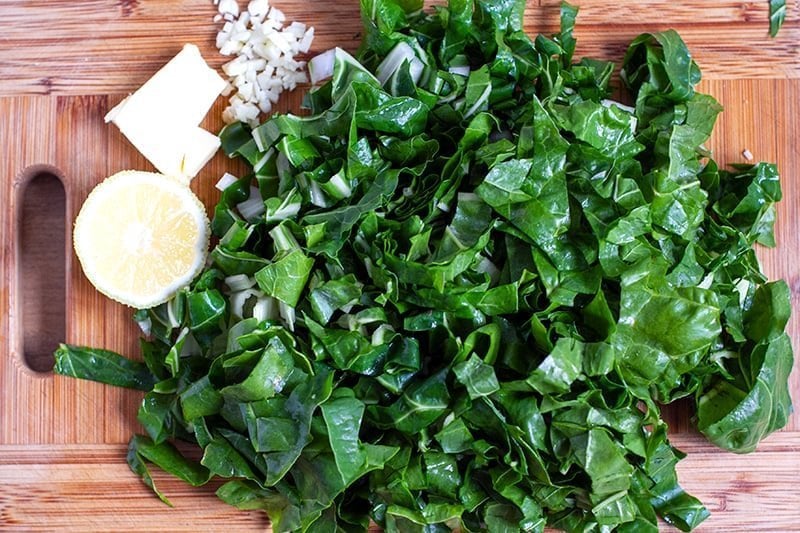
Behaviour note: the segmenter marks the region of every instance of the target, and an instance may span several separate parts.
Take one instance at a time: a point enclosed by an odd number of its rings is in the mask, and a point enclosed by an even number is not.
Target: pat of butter
[[[227,88],[227,82],[208,66],[195,45],[186,44],[181,51],[136,91],[108,112],[104,120],[116,124],[125,136],[161,173],[191,180],[219,149],[220,142],[218,137],[202,129],[199,125],[217,98]]]
[[[182,127],[167,125],[160,128],[155,127],[151,124],[133,124],[122,130],[131,142],[162,174],[180,178],[187,182],[197,174],[214,155],[220,147],[220,138],[198,126]]]

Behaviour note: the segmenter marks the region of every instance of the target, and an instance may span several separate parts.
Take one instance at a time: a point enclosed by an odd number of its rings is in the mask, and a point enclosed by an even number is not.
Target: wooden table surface
[[[215,499],[215,484],[195,489],[158,472],[154,479],[176,506],[166,507],[127,469],[124,444],[138,427],[135,417],[141,394],[31,370],[45,365],[52,343],[60,340],[103,347],[137,357],[137,333],[129,310],[99,295],[86,281],[71,249],[69,232],[75,214],[92,186],[108,175],[126,168],[152,168],[115,129],[101,120],[108,109],[144,81],[187,42],[197,43],[212,66],[225,62],[213,47],[217,28],[212,0],[1,0],[0,5],[0,211],[0,511],[0,529],[34,531],[163,531],[263,530],[270,524],[261,513],[236,511]],[[800,5],[790,0],[785,24],[777,39],[768,38],[768,1],[717,0],[609,2],[605,0],[573,0],[581,9],[577,22],[578,54],[620,61],[628,42],[638,33],[675,28],[683,35],[705,75],[700,89],[713,95],[726,107],[710,144],[720,162],[744,162],[742,151],[749,150],[756,159],[779,163],[785,197],[778,209],[776,250],[758,250],[768,276],[788,280],[796,307],[800,286]],[[671,441],[689,454],[679,467],[683,486],[706,503],[713,515],[699,531],[800,531],[800,505],[796,502],[800,475],[800,416],[795,412],[786,429],[771,436],[752,455],[738,456],[711,448],[692,428],[685,406],[671,411]],[[358,45],[360,25],[356,0],[274,0],[290,20],[300,20],[317,28],[312,53],[338,45],[351,50]],[[529,33],[552,33],[558,28],[558,0],[529,1],[524,22]],[[194,181],[192,186],[209,207],[216,201],[215,180],[232,164],[219,154]],[[214,132],[221,127],[222,98],[204,124]],[[789,327],[796,351],[800,320],[795,312]],[[797,370],[791,376],[791,393],[798,402],[800,383]],[[298,105],[299,91],[283,99],[283,110]]]

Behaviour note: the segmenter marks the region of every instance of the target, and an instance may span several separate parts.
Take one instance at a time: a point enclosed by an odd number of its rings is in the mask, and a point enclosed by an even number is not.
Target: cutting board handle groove
[[[11,333],[17,337],[18,352],[22,357],[22,361],[27,368],[38,373],[50,373],[54,364],[53,352],[66,337],[66,299],[67,247],[66,193],[60,171],[50,166],[36,165],[27,168],[20,175],[16,189],[17,198],[16,237],[17,258],[16,279],[19,290],[17,331]]]

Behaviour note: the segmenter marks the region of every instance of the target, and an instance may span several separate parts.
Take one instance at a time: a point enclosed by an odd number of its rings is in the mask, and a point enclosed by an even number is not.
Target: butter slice
[[[133,124],[122,130],[125,135],[137,149],[141,153],[164,175],[178,177],[187,182],[197,174],[214,155],[220,147],[220,138],[198,126],[182,127],[166,127],[158,128],[151,125],[139,125]]]
[[[186,44],[181,51],[135,92],[123,100],[106,114],[105,121],[115,123],[125,136],[161,173],[190,181],[213,156],[220,147],[219,137],[198,127],[216,99],[227,87],[227,82],[208,66],[195,45]]]

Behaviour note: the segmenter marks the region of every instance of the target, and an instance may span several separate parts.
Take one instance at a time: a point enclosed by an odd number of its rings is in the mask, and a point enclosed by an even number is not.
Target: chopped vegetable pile
[[[143,364],[103,350],[64,345],[57,352],[57,372],[147,391],[138,416],[147,433],[131,439],[128,463],[154,489],[149,462],[197,486],[216,476],[228,479],[216,492],[223,501],[244,509],[264,509],[277,530],[364,530],[372,520],[389,531],[542,531],[545,525],[571,531],[657,531],[657,517],[688,531],[709,516],[702,504],[679,487],[674,465],[683,455],[669,444],[661,406],[683,397],[695,404],[697,427],[712,443],[735,452],[751,452],[762,437],[785,425],[791,408],[786,381],[794,359],[788,335],[789,291],[784,281],[766,282],[753,249],[755,243],[773,246],[774,206],[781,196],[776,166],[763,163],[720,170],[704,147],[721,107],[711,96],[694,91],[701,74],[677,32],[644,34],[633,41],[622,63],[623,90],[635,108],[610,99],[614,64],[591,59],[573,60],[576,9],[564,3],[560,34],[532,39],[522,32],[523,0],[454,0],[426,15],[419,0],[362,0],[363,43],[355,58],[340,49],[330,54],[333,78],[307,93],[308,116],[277,114],[253,130],[238,122],[220,134],[226,153],[249,160],[254,173],[227,185],[214,212],[213,231],[219,238],[204,274],[167,304],[135,313],[147,336],[141,343]],[[174,438],[195,443],[204,450],[199,464],[187,459],[170,443]]]

